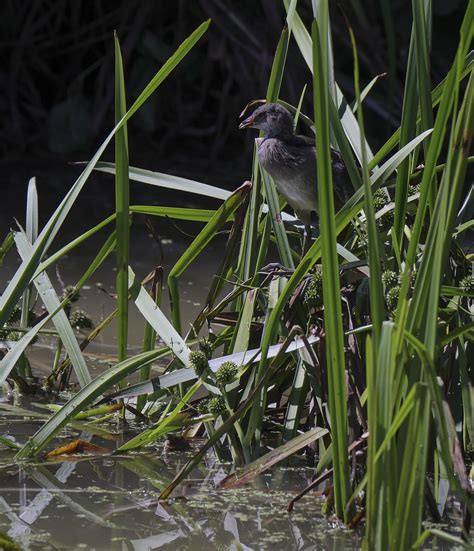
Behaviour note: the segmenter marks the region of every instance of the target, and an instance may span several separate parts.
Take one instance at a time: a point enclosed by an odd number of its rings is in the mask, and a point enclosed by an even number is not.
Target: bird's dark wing
[[[338,198],[343,204],[353,195],[354,191],[351,181],[344,162],[341,155],[338,151],[331,149],[331,157],[333,176],[333,184],[334,190]]]
[[[354,192],[354,190],[341,154],[336,150],[331,148],[331,158],[334,189],[339,200],[343,204],[351,197]],[[295,145],[297,147],[305,146],[315,148],[315,143],[314,139],[307,136],[299,136],[291,136],[291,145]]]
[[[340,153],[337,151],[331,148],[331,157],[333,176],[333,181],[334,189],[338,199],[344,204],[352,195],[354,191],[344,162]],[[288,139],[288,145],[300,148],[311,148],[315,151],[315,142],[314,138],[301,135],[295,135]]]

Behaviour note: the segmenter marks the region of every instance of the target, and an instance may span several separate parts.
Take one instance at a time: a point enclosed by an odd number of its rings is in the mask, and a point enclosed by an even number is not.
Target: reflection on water
[[[158,447],[155,452],[127,457],[105,457],[50,463],[14,465],[12,455],[3,457],[0,478],[0,530],[6,533],[25,549],[109,549],[141,551],[156,549],[170,550],[241,549],[358,549],[361,541],[358,534],[340,529],[332,529],[323,513],[321,499],[309,496],[299,503],[292,514],[285,512],[289,499],[310,481],[311,471],[301,463],[295,468],[277,468],[257,478],[247,488],[227,491],[219,490],[217,484],[229,471],[229,466],[216,463],[212,455],[190,475],[190,479],[168,503],[158,503],[159,492],[170,482],[189,456],[180,452],[168,452]],[[24,428],[32,429],[37,421],[31,421],[17,429],[15,437]],[[91,439],[90,435],[83,433],[81,439]]]
[[[323,514],[324,499],[310,494],[298,502],[292,514],[286,513],[289,500],[309,482],[313,471],[302,458],[293,458],[290,467],[276,467],[257,477],[244,488],[232,490],[221,490],[217,484],[230,472],[230,465],[218,463],[211,453],[167,502],[158,502],[158,495],[171,481],[193,452],[168,451],[169,447],[160,445],[146,452],[125,456],[71,457],[67,460],[17,464],[13,460],[14,452],[3,449],[0,462],[0,529],[27,550],[73,549],[146,551],[155,549],[170,550],[353,550],[361,548],[361,532],[345,530]],[[0,432],[21,443],[40,426],[43,420],[13,407],[6,408],[0,403]],[[77,437],[108,447],[111,451],[121,444],[124,430],[113,422],[102,430],[109,430],[109,435],[93,436],[87,432],[80,432],[86,425],[64,430],[53,444],[58,445]],[[431,542],[424,549],[453,549],[446,542]],[[451,525],[460,526],[458,517]],[[115,435],[116,443],[109,438]]]
[[[125,456],[71,457],[64,461],[47,461],[17,464],[13,460],[14,452],[3,448],[0,463],[0,529],[27,550],[81,549],[146,551],[155,549],[168,550],[353,550],[361,548],[361,531],[348,531],[334,524],[323,513],[324,499],[310,494],[298,502],[291,514],[286,512],[288,501],[310,481],[313,470],[308,467],[302,458],[293,458],[290,467],[276,467],[256,478],[244,488],[224,491],[217,485],[230,471],[230,465],[218,463],[211,453],[167,502],[158,502],[159,494],[171,481],[193,452],[168,451],[169,447],[160,445],[144,453]],[[7,435],[17,442],[22,442],[38,428],[43,421],[37,412],[30,416],[27,411],[0,403],[0,434]],[[77,437],[108,447],[111,451],[121,444],[124,428],[111,423],[102,429],[110,431],[99,436],[82,431],[86,424],[63,430],[53,445],[58,445]],[[452,549],[448,543],[431,541],[424,549]],[[459,517],[452,524],[459,526]]]

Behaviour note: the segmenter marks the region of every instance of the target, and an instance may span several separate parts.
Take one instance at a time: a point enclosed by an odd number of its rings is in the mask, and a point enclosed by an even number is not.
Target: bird
[[[314,139],[304,136],[295,134],[293,117],[287,109],[278,103],[265,103],[259,107],[239,125],[239,129],[255,128],[263,131],[264,137],[257,140],[257,154],[260,165],[272,178],[279,192],[293,209],[298,217],[304,225],[303,254],[305,254],[311,242],[312,233],[311,226],[311,215],[314,211],[318,215],[318,199],[316,169],[316,151]],[[340,154],[335,150],[331,149],[331,157],[333,176],[333,183],[337,201],[341,205],[352,195],[353,189],[345,165]]]

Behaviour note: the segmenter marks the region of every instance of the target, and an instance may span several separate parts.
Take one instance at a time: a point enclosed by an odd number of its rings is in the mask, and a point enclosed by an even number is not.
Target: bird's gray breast
[[[273,179],[279,191],[298,214],[311,211],[317,210],[316,164],[314,148],[308,147],[299,147],[288,145],[280,139],[267,138],[259,140],[257,152],[260,164]]]

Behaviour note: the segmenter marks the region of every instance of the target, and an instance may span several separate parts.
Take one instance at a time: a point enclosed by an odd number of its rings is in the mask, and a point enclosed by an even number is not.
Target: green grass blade
[[[189,367],[189,356],[190,350],[184,341],[171,324],[152,298],[140,283],[135,281],[135,275],[130,267],[128,271],[129,277],[129,291],[137,307],[147,321],[170,349],[183,363],[185,366]]]
[[[28,346],[45,325],[48,322],[70,302],[70,298],[66,297],[55,310],[32,328],[16,343],[0,361],[0,385],[4,382]],[[115,245],[115,234],[108,238],[101,250],[93,261],[88,267],[86,271],[75,286],[75,290],[79,290],[84,284],[94,273],[111,252]]]
[[[382,324],[385,315],[384,298],[381,275],[381,259],[379,237],[379,232],[376,221],[374,211],[372,190],[369,179],[368,160],[366,154],[366,149],[362,146],[365,142],[365,135],[362,104],[360,106],[357,113],[360,132],[361,150],[361,162],[365,204],[364,205],[364,211],[366,216],[368,245],[368,255],[370,270],[369,286],[370,292],[370,304],[371,320],[373,327],[373,341],[374,349],[378,349]],[[361,103],[360,95],[358,54],[354,35],[352,29],[349,29],[352,43],[354,62],[354,77],[356,102]]]
[[[304,447],[324,436],[329,432],[327,429],[316,427],[296,437],[282,445],[277,447],[248,465],[223,479],[219,484],[220,488],[229,489],[237,488],[247,483],[273,466],[289,457]]]
[[[301,417],[301,413],[303,409],[309,388],[309,381],[304,363],[301,357],[298,360],[293,381],[288,399],[285,415],[283,435],[282,435],[284,443],[291,441],[297,433]]]
[[[175,264],[171,270],[168,277],[168,284],[171,302],[173,324],[179,333],[181,333],[181,319],[179,301],[178,279],[182,274],[202,251],[248,196],[251,188],[250,182],[246,182],[235,191],[232,194],[215,213],[210,220]]]
[[[86,363],[81,351],[73,330],[71,326],[64,310],[60,310],[54,316],[52,320],[57,330],[64,347],[69,357],[81,387],[85,386],[92,380]],[[43,303],[50,314],[56,311],[60,306],[60,301],[46,273],[44,272],[32,281],[37,289]],[[32,245],[28,241],[24,233],[20,232],[15,234],[15,242],[21,258],[26,258],[31,251]]]
[[[35,178],[31,178],[28,185],[27,195],[26,220],[25,230],[27,241],[30,243],[34,243],[38,235],[39,228],[38,213],[38,196]],[[28,286],[23,293],[22,299],[20,323],[22,327],[29,327],[29,317],[31,293],[31,286]],[[25,371],[25,366],[26,362],[20,362],[18,367],[19,375],[24,378],[28,375]]]
[[[135,167],[129,167],[129,176],[130,180],[169,189],[187,193],[192,193],[223,200],[227,199],[232,193],[226,190],[197,181],[162,173],[152,171]],[[101,161],[96,164],[95,170],[114,175],[116,171],[115,164]]]
[[[116,231],[117,244],[116,249],[116,277],[117,311],[118,360],[123,361],[127,356],[128,326],[128,276],[129,254],[129,198],[130,194],[128,172],[129,163],[128,152],[128,135],[126,121],[117,131],[115,135],[115,164],[116,168],[115,177]],[[116,33],[114,33],[115,53],[115,125],[119,123],[126,114],[126,98],[122,57],[119,40]]]
[[[360,93],[360,97],[358,101],[356,98],[351,106],[352,110],[355,115],[357,110],[362,104],[364,100],[369,94],[376,83],[382,78],[386,76],[386,73],[381,73],[383,74],[376,75],[364,88]]]
[[[409,51],[408,55],[403,102],[399,142],[402,147],[414,137],[416,132],[416,125],[418,98],[418,87],[416,83],[416,70],[414,29],[412,29]],[[410,169],[410,163],[408,158],[399,167],[396,180],[395,191],[394,231],[397,241],[399,251],[403,242],[403,233],[405,222]]]
[[[163,348],[137,355],[113,366],[93,380],[88,385],[83,388],[56,413],[36,432],[16,455],[16,459],[19,460],[37,456],[63,427],[87,406],[92,403],[105,391],[128,375],[136,371],[145,365],[165,356],[169,353],[167,348]]]
[[[274,183],[270,176],[266,173],[263,170],[261,174],[263,180],[266,198],[269,208],[269,213],[281,263],[285,266],[292,268],[294,267],[293,259],[285,227],[283,223],[282,217],[280,212],[278,196]]]
[[[294,267],[293,260],[285,228],[280,213],[278,195],[272,178],[265,172],[261,171],[267,203],[269,208],[269,212],[279,254],[282,264],[289,267]],[[275,54],[273,62],[266,95],[267,102],[277,102],[280,91],[285,67],[290,35],[289,31],[285,28],[282,32]]]
[[[431,96],[430,63],[431,21],[431,0],[424,0],[422,1],[412,0],[413,24],[417,69],[417,78],[420,103],[421,123],[421,129],[433,128],[433,116]],[[424,142],[425,154],[428,149],[430,140],[429,139]]]
[[[317,21],[313,21],[312,27],[314,75],[313,83],[314,95],[314,111],[316,127],[316,147],[318,152],[317,173],[322,259],[324,313],[328,366],[328,389],[334,464],[334,486],[336,514],[347,521],[346,505],[350,496],[349,469],[347,454],[347,406],[344,339],[343,333],[336,232],[329,130],[329,92],[327,59],[323,60],[320,40],[321,32],[325,37],[326,29],[319,30]]]

